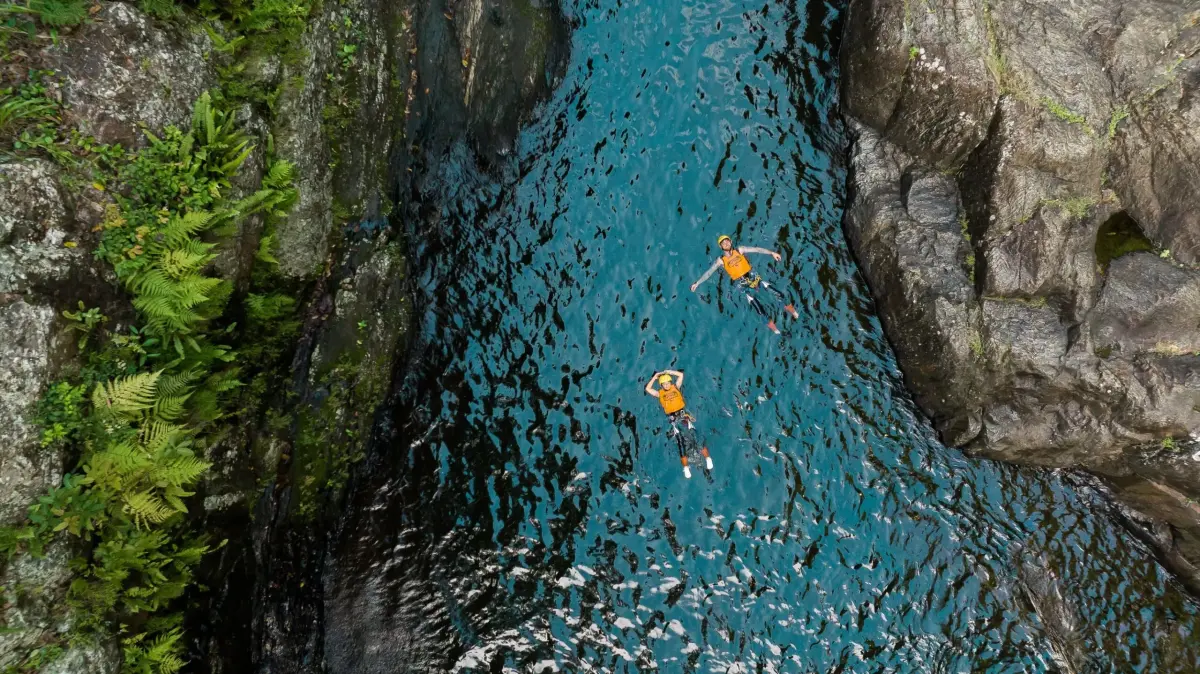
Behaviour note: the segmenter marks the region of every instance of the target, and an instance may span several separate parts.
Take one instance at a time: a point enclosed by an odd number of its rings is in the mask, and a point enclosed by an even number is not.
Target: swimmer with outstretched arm
[[[796,320],[800,316],[792,304],[788,302],[782,294],[755,272],[747,259],[745,254],[756,254],[769,255],[776,261],[781,260],[781,255],[777,252],[762,248],[752,247],[734,247],[731,238],[726,235],[720,235],[717,242],[723,252],[704,273],[690,288],[693,292],[723,266],[731,280],[746,290],[747,301],[761,316],[768,319],[767,326],[776,334],[781,334],[771,314],[755,294],[760,289],[767,290],[777,302],[784,305],[784,309]]]
[[[685,477],[690,479],[691,475],[687,457],[687,447],[698,445],[694,430],[694,418],[684,410],[685,402],[681,391],[684,375],[681,371],[665,370],[655,373],[645,387],[646,393],[658,399],[670,422],[672,431],[676,438]],[[707,470],[713,470],[713,462],[706,447],[701,446],[701,454],[705,458]],[[687,433],[679,428],[678,423],[684,424]]]

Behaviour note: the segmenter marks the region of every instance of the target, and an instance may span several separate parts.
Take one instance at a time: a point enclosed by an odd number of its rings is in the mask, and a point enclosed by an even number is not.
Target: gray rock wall
[[[1200,510],[1192,506],[1200,488],[1190,437],[1200,429],[1200,297],[1200,224],[1193,197],[1200,192],[1200,168],[1187,158],[1200,156],[1200,114],[1193,94],[1200,74],[1200,15],[1177,2],[1150,0],[1129,11],[1128,3],[1106,0],[1059,3],[851,0],[843,49],[843,105],[855,140],[851,152],[851,195],[845,226],[912,392],[946,442],[991,458],[1055,467],[1081,467],[1103,475],[1137,510],[1170,524],[1164,553],[1185,578],[1200,588],[1200,577],[1185,559],[1200,563]],[[1154,248],[1106,260],[1128,240],[1101,226],[1129,217]]]
[[[204,488],[206,510],[245,541],[249,503],[261,482],[284,476],[276,506],[283,519],[323,504],[313,495],[344,484],[350,461],[360,454],[405,349],[411,316],[403,234],[422,161],[464,142],[488,165],[511,150],[520,124],[550,89],[549,73],[558,69],[567,32],[555,8],[527,2],[467,0],[447,6],[417,1],[345,0],[323,3],[304,34],[298,60],[254,52],[244,72],[263,93],[284,85],[274,110],[246,105],[237,115],[258,146],[233,184],[241,196],[256,188],[265,170],[267,141],[273,138],[275,155],[296,164],[300,202],[275,232],[281,289],[299,299],[304,326],[291,363],[295,391],[279,391],[271,415],[292,421],[282,426],[237,428],[211,452],[218,466]],[[42,447],[34,417],[38,401],[51,383],[78,367],[77,335],[67,332],[62,312],[82,301],[111,317],[110,329],[129,323],[134,315],[110,270],[90,255],[110,197],[76,178],[68,186],[59,167],[46,160],[27,159],[0,164],[0,482],[0,524],[16,523],[36,497],[60,481],[68,457]],[[68,124],[104,143],[144,147],[143,127],[158,133],[168,124],[184,126],[199,95],[219,85],[217,66],[232,64],[190,18],[169,25],[145,15],[131,2],[99,2],[89,21],[24,56],[30,66],[54,71],[50,92],[65,104]],[[0,569],[5,602],[0,667],[19,665],[31,650],[70,629],[62,610],[70,551],[60,544],[44,560],[21,559]],[[222,243],[214,270],[247,292],[265,222],[254,216]],[[265,642],[286,638],[306,613],[289,609],[292,598],[263,589],[261,594],[233,598],[268,616],[278,607],[280,635],[260,634]],[[110,644],[92,649],[72,649],[53,665],[61,671],[109,673],[119,667],[120,656]],[[259,570],[292,565],[290,548],[271,547],[273,519],[261,523],[262,547],[243,546],[233,556]],[[252,654],[238,651],[231,660],[240,668]],[[223,584],[219,568],[210,582]]]

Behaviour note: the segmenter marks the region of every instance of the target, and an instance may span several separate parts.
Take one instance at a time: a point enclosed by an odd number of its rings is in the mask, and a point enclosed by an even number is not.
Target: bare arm
[[[675,385],[677,388],[681,388],[683,383],[684,378],[684,374],[682,371],[672,370],[665,370],[664,372],[671,375],[675,377]]]
[[[691,285],[690,289],[694,292],[698,286],[710,278],[711,276],[722,264],[721,258],[719,256],[702,276],[697,281]]]
[[[768,255],[772,256],[776,262],[781,259],[781,255],[777,252],[762,248],[754,247],[739,247],[739,249],[743,254],[752,253]]]
[[[645,388],[646,393],[654,397],[659,397],[659,391],[654,388],[654,385],[659,374],[660,373],[655,373],[647,384]]]

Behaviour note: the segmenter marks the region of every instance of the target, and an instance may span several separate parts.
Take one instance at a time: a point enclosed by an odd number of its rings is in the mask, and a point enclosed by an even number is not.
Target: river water
[[[453,194],[434,224],[416,227],[416,268],[425,305],[423,350],[387,437],[363,465],[326,576],[325,654],[332,672],[470,671],[923,672],[1194,672],[1200,664],[1193,642],[1199,613],[1168,575],[1110,518],[1106,501],[1075,477],[972,460],[941,446],[908,397],[839,227],[844,199],[843,137],[836,115],[839,10],[822,2],[727,0],[589,1],[566,8],[578,24],[566,79],[524,135],[506,180],[479,175],[463,149],[438,170],[439,189]],[[717,254],[716,235],[728,232],[741,244],[779,249],[782,263],[752,260],[795,299],[801,319],[780,318],[783,336],[770,334],[723,278],[690,293],[688,287]],[[660,408],[642,389],[651,372],[668,366],[686,372],[685,393],[716,466],[685,480]]]

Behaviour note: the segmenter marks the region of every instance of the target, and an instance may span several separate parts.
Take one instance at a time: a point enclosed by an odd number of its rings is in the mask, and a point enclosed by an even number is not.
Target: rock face
[[[217,468],[200,490],[209,524],[228,533],[232,543],[217,554],[205,582],[216,589],[195,614],[225,630],[206,642],[195,642],[211,671],[245,671],[247,661],[264,671],[321,672],[323,512],[337,504],[354,460],[361,454],[405,355],[412,313],[402,224],[439,196],[421,193],[422,168],[450,151],[471,153],[485,167],[497,165],[514,146],[518,130],[565,67],[567,26],[556,6],[521,0],[464,0],[447,4],[415,0],[345,0],[318,4],[295,54],[252,53],[236,66],[256,92],[270,92],[272,105],[248,103],[236,113],[256,147],[232,181],[234,199],[252,192],[268,169],[268,152],[294,163],[300,202],[283,223],[248,217],[219,245],[213,271],[233,282],[235,302],[262,283],[254,262],[269,223],[279,264],[266,291],[286,293],[298,301],[300,330],[287,367],[291,385],[268,393],[259,426],[251,413],[208,451]],[[0,507],[0,525],[18,522],[34,498],[59,482],[68,457],[42,447],[34,414],[47,387],[79,366],[77,336],[69,332],[63,312],[83,303],[126,325],[134,313],[108,267],[91,254],[111,199],[102,189],[39,159],[6,160],[0,167]],[[170,24],[152,19],[131,2],[97,2],[85,24],[23,52],[22,65],[53,71],[47,87],[64,105],[68,124],[104,143],[145,146],[143,127],[158,132],[168,125],[185,126],[199,95],[222,84],[217,68],[234,65],[187,16]],[[63,599],[70,576],[65,561],[74,554],[64,539],[39,559],[21,556],[0,567],[0,669],[22,666],[32,651],[67,634]],[[119,670],[121,657],[113,641],[93,648],[71,647],[44,671],[105,674]]]
[[[1173,2],[1151,0],[1130,13],[1124,3],[1107,0],[1039,4],[936,0],[919,5],[899,0],[851,0],[842,56],[844,110],[854,138],[846,229],[914,396],[947,443],[992,458],[1053,467],[1081,467],[1108,477],[1117,494],[1142,513],[1167,523],[1171,534],[1160,549],[1186,581],[1200,589],[1200,508],[1200,471],[1186,440],[1200,428],[1200,213],[1193,201],[1200,188],[1200,171],[1187,159],[1200,153],[1200,107],[1194,94],[1200,71],[1200,16]]]
[[[442,195],[425,183],[426,169],[448,156],[474,158],[482,167],[497,167],[515,144],[518,131],[564,68],[568,28],[556,7],[513,0],[467,0],[446,5],[415,0],[346,0],[323,4],[303,38],[304,58],[275,67],[266,62],[258,69],[267,87],[284,83],[272,132],[277,154],[299,166],[300,203],[275,230],[275,254],[285,283],[304,289],[303,325],[292,363],[292,388],[272,418],[288,420],[282,430],[258,429],[248,444],[262,475],[280,476],[274,487],[261,492],[249,523],[234,478],[208,491],[209,516],[240,540],[222,552],[209,585],[216,587],[205,618],[221,628],[204,645],[210,672],[243,671],[249,661],[259,672],[325,672],[328,634],[344,627],[326,623],[324,616],[344,614],[348,607],[325,587],[327,513],[336,512],[351,463],[362,455],[383,402],[403,366],[412,310],[407,277],[405,225],[426,217]],[[231,448],[217,464],[235,463],[242,449]]]
[[[139,123],[158,131],[168,124],[180,124],[188,119],[194,102],[205,91],[216,85],[216,74],[206,56],[211,46],[204,31],[169,28],[159,25],[130,5],[119,3],[103,3],[92,21],[46,52],[45,64],[63,75],[62,98],[79,123],[82,132],[95,136],[101,143],[120,143],[126,147],[142,145],[145,141]]]
[[[38,402],[51,382],[60,376],[76,355],[74,338],[64,333],[62,310],[75,308],[71,300],[86,300],[94,304],[114,292],[83,248],[64,245],[77,242],[86,234],[60,185],[58,170],[45,160],[0,164],[0,336],[0,442],[0,526],[20,523],[30,503],[62,479],[65,459],[59,452],[43,448],[34,419]],[[4,632],[0,639],[0,667],[19,667],[29,653],[51,639],[64,635],[69,625],[61,616],[61,603],[67,590],[69,551],[61,541],[50,548],[44,559],[20,558],[0,570]],[[91,654],[72,647],[64,658],[78,665],[73,672],[115,673],[121,663],[114,650],[100,649]]]

